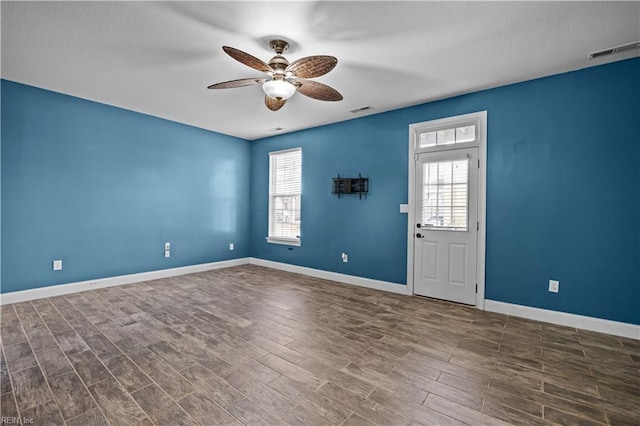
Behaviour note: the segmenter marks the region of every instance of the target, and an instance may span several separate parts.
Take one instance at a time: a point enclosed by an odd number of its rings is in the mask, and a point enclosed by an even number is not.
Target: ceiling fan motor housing
[[[288,60],[283,56],[279,54],[275,56],[269,61],[269,66],[271,66],[274,70],[276,74],[284,75],[285,74],[285,70],[289,64]]]

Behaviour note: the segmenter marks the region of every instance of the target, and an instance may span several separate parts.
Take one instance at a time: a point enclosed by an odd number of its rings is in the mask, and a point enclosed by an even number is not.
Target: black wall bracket
[[[338,198],[340,198],[341,194],[358,194],[361,200],[364,193],[365,197],[369,190],[369,178],[363,178],[360,173],[359,173],[357,178],[344,178],[339,175],[333,179],[332,193],[337,194]]]

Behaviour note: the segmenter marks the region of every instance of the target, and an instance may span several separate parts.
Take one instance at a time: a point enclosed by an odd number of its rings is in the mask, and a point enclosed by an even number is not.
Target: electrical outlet
[[[56,271],[62,270],[62,260],[54,260],[53,263],[53,270]]]
[[[229,246],[229,250],[232,251],[234,250],[234,243],[230,243]]]
[[[170,252],[169,250],[165,250],[164,252],[164,256],[165,258],[169,258],[170,256]]]
[[[549,292],[558,293],[559,291],[559,281],[555,280],[549,280]]]
[[[342,253],[342,260],[344,263],[348,263],[348,254],[346,253]]]

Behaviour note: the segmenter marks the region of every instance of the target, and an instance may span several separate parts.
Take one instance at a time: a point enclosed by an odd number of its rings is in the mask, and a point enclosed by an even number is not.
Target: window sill
[[[266,237],[267,243],[284,245],[297,246],[301,246],[301,242],[300,239],[287,239],[270,237]]]

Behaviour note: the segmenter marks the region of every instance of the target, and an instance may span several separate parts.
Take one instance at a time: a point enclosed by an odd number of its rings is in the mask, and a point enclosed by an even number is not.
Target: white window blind
[[[270,159],[269,219],[269,230],[267,241],[273,243],[300,245],[301,191],[301,148],[269,153]]]
[[[468,177],[469,159],[461,160],[424,163],[423,168],[422,225],[434,228],[444,228],[452,230],[468,231]]]

